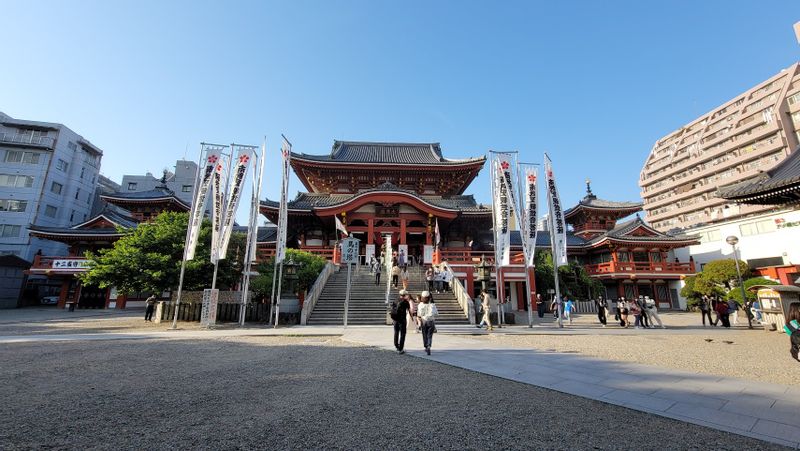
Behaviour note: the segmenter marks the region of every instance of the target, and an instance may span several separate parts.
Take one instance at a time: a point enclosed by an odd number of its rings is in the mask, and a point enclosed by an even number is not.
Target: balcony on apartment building
[[[55,142],[55,137],[32,135],[34,134],[24,134],[4,132],[0,132],[0,143],[5,144],[26,147],[45,148],[52,149]]]

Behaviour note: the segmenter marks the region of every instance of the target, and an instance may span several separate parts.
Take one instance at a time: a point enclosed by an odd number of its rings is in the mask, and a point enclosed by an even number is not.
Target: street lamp
[[[298,278],[297,271],[300,265],[294,261],[292,257],[288,261],[283,264],[284,267],[285,277],[287,281],[287,293],[294,293],[295,282]]]
[[[739,241],[738,237],[731,235],[726,238],[726,242],[731,245],[733,250],[734,256],[734,262],[736,269],[739,284],[741,291],[743,302],[743,307],[747,310],[745,311],[748,321],[748,328],[753,329],[752,321],[751,317],[751,313],[747,305],[748,304],[740,270],[738,263],[739,259],[737,255],[736,245]]]

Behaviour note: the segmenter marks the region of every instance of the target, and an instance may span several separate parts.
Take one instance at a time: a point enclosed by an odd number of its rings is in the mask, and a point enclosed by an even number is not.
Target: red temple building
[[[391,236],[392,247],[427,263],[447,262],[470,295],[474,295],[477,288],[475,266],[482,258],[493,263],[492,215],[490,206],[477,203],[472,195],[463,194],[486,162],[485,156],[460,159],[445,159],[439,143],[387,143],[335,141],[328,155],[291,154],[291,166],[307,191],[299,193],[288,205],[287,246],[306,250],[336,261],[336,244],[339,237],[334,218],[338,216],[350,235],[361,240],[361,254],[364,261],[381,252],[384,236]],[[568,255],[584,264],[590,275],[603,281],[607,297],[648,295],[656,299],[663,308],[680,308],[677,293],[681,277],[694,273],[693,262],[674,262],[673,249],[696,243],[693,238],[672,236],[653,230],[638,218],[621,224],[616,222],[643,209],[640,203],[604,201],[593,195],[587,184],[587,196],[565,214],[566,221],[573,227],[568,237]],[[525,310],[525,275],[518,232],[512,238],[512,264],[501,269],[500,280],[513,306]],[[278,222],[279,202],[267,200],[261,202],[261,212],[274,223]],[[536,248],[550,248],[548,231],[540,231]],[[439,247],[432,253],[437,222],[441,237]],[[272,255],[274,247],[262,248],[262,258]]]
[[[75,275],[87,270],[85,254],[88,250],[96,253],[99,249],[111,247],[125,232],[119,229],[134,229],[139,223],[148,221],[164,211],[183,212],[188,211],[190,207],[174,195],[175,194],[163,184],[149,191],[127,193],[121,192],[100,196],[104,200],[117,208],[108,208],[93,218],[69,228],[30,227],[30,234],[37,237],[62,242],[69,246],[68,256],[48,256],[36,255],[28,274],[35,276],[44,276],[61,285],[60,296],[58,306],[62,308],[69,303],[74,303],[79,308],[107,308],[111,306],[125,308],[125,296],[117,295],[114,289],[103,289],[82,285]]]

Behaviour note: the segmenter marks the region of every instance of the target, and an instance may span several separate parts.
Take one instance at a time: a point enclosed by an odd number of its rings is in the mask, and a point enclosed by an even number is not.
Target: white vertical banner
[[[544,167],[546,179],[550,221],[551,221],[552,249],[554,265],[556,267],[568,264],[567,257],[567,243],[565,222],[552,167],[552,163],[548,155],[545,152],[544,159]]]
[[[235,222],[235,218],[241,196],[242,189],[244,185],[248,169],[253,158],[253,152],[257,147],[253,146],[233,145],[238,149],[235,158],[231,163],[231,179],[227,194],[227,201],[225,207],[225,212],[222,219],[222,224],[218,255],[220,260],[226,258],[227,249]]]
[[[276,262],[281,262],[285,259],[287,231],[288,199],[289,172],[291,155],[291,143],[282,135],[283,141],[281,149],[283,160],[283,173],[281,197],[280,202],[278,228],[278,234],[276,246]]]
[[[206,200],[214,171],[220,159],[224,146],[210,146],[204,145],[206,148],[205,155],[203,159],[205,163],[201,175],[192,207],[192,213],[190,217],[189,229],[189,239],[187,245],[185,254],[186,260],[192,260],[194,257],[199,238],[200,229],[204,216]]]
[[[511,166],[507,155],[499,154],[494,154],[491,166],[491,175],[493,190],[494,227],[495,239],[495,257],[498,266],[510,265],[510,233],[511,199],[507,184],[506,171],[510,171]]]
[[[537,170],[536,166],[526,166],[523,173],[524,179],[524,204],[522,214],[522,224],[521,236],[523,236],[523,245],[528,266],[533,268],[535,260],[535,250],[537,235],[537,222],[538,208],[537,185]]]
[[[224,174],[227,162],[223,155],[221,156],[214,170],[210,186],[213,193],[212,198],[212,210],[211,214],[212,220],[212,233],[210,259],[212,263],[216,263],[219,258],[220,233],[223,225],[224,202],[226,179]]]

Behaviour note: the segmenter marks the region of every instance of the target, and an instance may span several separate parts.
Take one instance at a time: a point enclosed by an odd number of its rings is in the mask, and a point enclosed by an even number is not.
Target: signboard
[[[366,262],[368,264],[369,264],[374,256],[375,256],[375,244],[368,244],[365,246]]]
[[[433,245],[424,245],[424,251],[423,262],[426,264],[432,264],[433,262],[433,256],[434,250]]]
[[[219,294],[219,289],[204,289],[200,322],[202,327],[208,327],[216,323],[217,306]]]
[[[66,260],[53,260],[52,265],[52,269],[71,270],[84,270],[90,268],[90,260],[82,259],[83,260],[71,259]]]
[[[359,246],[360,240],[353,238],[348,238],[341,241],[342,257],[341,262],[349,264],[357,264],[359,259]]]

